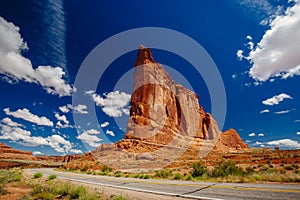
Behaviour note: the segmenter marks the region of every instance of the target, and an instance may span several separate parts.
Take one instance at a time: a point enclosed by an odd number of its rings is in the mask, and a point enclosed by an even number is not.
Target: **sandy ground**
[[[29,192],[31,189],[31,188],[20,186],[16,186],[9,184],[8,184],[6,188],[6,189],[8,192],[8,194],[1,196],[0,195],[0,200],[15,200],[19,199]]]

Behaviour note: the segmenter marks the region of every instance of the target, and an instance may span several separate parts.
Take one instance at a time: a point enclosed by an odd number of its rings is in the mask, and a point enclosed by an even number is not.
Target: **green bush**
[[[208,171],[206,166],[203,166],[201,162],[196,162],[198,163],[194,163],[192,167],[193,169],[192,174],[190,174],[194,177],[197,177],[202,176],[208,172],[206,171]]]
[[[182,180],[184,178],[180,173],[176,173],[174,176],[174,180]]]
[[[106,165],[103,165],[102,169],[100,170],[103,172],[112,172],[112,168]]]
[[[246,174],[252,174],[256,171],[251,167],[247,167],[246,170]]]
[[[79,186],[75,187],[76,188],[70,190],[69,195],[70,195],[70,199],[79,199],[79,197],[84,196],[87,192],[85,187],[81,186]]]
[[[188,175],[186,179],[188,181],[192,180],[193,179],[192,175]]]
[[[57,178],[58,177],[54,174],[53,174],[49,176],[48,179],[49,181]]]
[[[41,173],[35,173],[33,176],[35,179],[40,178],[44,175]]]
[[[155,177],[162,178],[167,178],[171,176],[172,174],[172,172],[170,170],[164,169],[162,170],[161,170],[155,173]]]
[[[144,178],[145,179],[149,179],[150,177],[148,174],[144,175],[143,179]]]
[[[117,196],[113,196],[113,200],[128,200],[128,198],[121,195],[115,195]]]
[[[293,167],[290,165],[288,165],[283,167],[285,168],[283,169],[288,170],[293,170]]]
[[[237,176],[244,175],[245,173],[243,169],[239,167],[237,167],[235,163],[231,160],[221,160],[223,161],[219,162],[217,166],[212,170],[211,175],[213,177],[223,177],[231,175],[235,175]]]

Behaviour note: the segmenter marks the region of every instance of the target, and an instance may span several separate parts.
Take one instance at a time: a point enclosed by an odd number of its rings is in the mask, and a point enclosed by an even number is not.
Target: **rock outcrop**
[[[220,133],[219,128],[210,114],[204,112],[203,108],[199,104],[199,96],[181,85],[175,83],[162,66],[153,59],[152,53],[149,48],[140,47],[138,51],[137,59],[135,63],[134,84],[131,99],[130,116],[127,127],[127,132],[124,139],[138,139],[147,142],[152,142],[156,144],[166,145],[170,143],[178,133],[179,134],[184,137],[198,138],[203,139],[215,139],[219,137]]]
[[[209,113],[205,112],[203,108],[199,103],[199,96],[195,93],[176,83],[172,79],[164,69],[162,65],[156,62],[153,58],[151,50],[141,46],[138,50],[137,58],[135,63],[134,82],[131,98],[130,116],[128,120],[126,133],[123,139],[113,144],[104,144],[98,147],[93,153],[101,163],[105,163],[116,168],[130,168],[134,167],[141,168],[151,168],[166,166],[173,162],[182,162],[182,159],[200,159],[204,157],[211,151],[220,151],[224,152],[232,150],[247,149],[248,147],[234,130],[230,130],[224,133],[219,130],[217,123]]]
[[[245,149],[249,148],[247,144],[244,143],[238,133],[233,129],[229,129],[222,134],[221,135],[214,148],[214,150],[222,151],[225,152],[231,150],[238,150]]]
[[[30,151],[26,151],[18,150],[6,145],[5,143],[1,143],[0,146],[0,159],[13,159],[30,160],[36,160],[36,157]]]

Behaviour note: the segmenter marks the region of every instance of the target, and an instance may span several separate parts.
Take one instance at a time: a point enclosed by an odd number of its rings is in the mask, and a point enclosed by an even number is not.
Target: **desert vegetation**
[[[286,164],[284,163],[273,165],[271,160],[267,161],[263,164],[254,162],[254,165],[247,165],[237,164],[234,160],[228,159],[221,159],[213,166],[206,166],[204,162],[194,162],[191,167],[182,167],[162,169],[162,170],[137,173],[122,172],[113,170],[111,167],[104,165],[95,169],[101,169],[99,170],[93,170],[93,168],[81,166],[81,168],[74,169],[64,169],[64,170],[81,173],[86,173],[96,175],[101,175],[130,178],[128,177],[143,179],[169,179],[176,180],[199,181],[235,182],[300,182],[300,177],[299,166],[297,163],[293,164]]]
[[[107,197],[104,193],[104,189],[102,192],[98,192],[89,188],[79,185],[72,184],[69,182],[64,182],[57,179],[56,175],[53,174],[47,177],[46,177],[41,173],[36,173],[30,176],[24,176],[22,170],[16,169],[11,170],[0,170],[0,199],[1,195],[5,200],[5,195],[9,195],[11,191],[7,190],[7,186],[13,187],[24,188],[28,188],[28,192],[17,199],[26,200],[37,200],[35,199],[51,200],[60,199],[69,200],[73,199],[82,200],[127,200],[128,198],[121,195],[114,195]]]

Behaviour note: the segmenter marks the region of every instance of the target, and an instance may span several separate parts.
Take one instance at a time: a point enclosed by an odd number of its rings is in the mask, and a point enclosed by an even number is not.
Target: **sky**
[[[1,0],[0,8],[0,140],[15,148],[32,151],[36,155],[60,155],[80,153],[92,150],[101,144],[118,141],[124,136],[129,115],[129,104],[133,81],[133,68],[138,46],[133,50],[117,56],[108,66],[102,65],[110,55],[106,56],[102,54],[97,55],[93,66],[103,73],[99,78],[92,74],[83,74],[82,70],[93,54],[95,48],[111,37],[128,30],[145,27],[157,27],[177,31],[191,38],[203,47],[215,64],[221,76],[226,92],[226,114],[224,126],[219,128],[223,131],[233,127],[250,147],[273,147],[278,145],[283,149],[300,149],[300,95],[299,91],[300,77],[300,0],[256,0],[178,1],[151,1],[144,3],[137,1],[102,1],[90,0],[86,1],[34,0],[21,1],[13,0]],[[152,49],[155,60],[163,64],[175,81],[195,91],[200,97],[199,102],[208,113],[212,111],[212,103],[209,88],[201,74],[194,73],[191,63],[172,52],[162,49]],[[107,52],[118,52],[126,42],[107,47]],[[97,86],[83,89],[77,82],[80,73],[83,78],[80,83],[84,85],[95,85]],[[79,95],[85,97],[78,100]],[[215,79],[213,73],[210,78]]]

